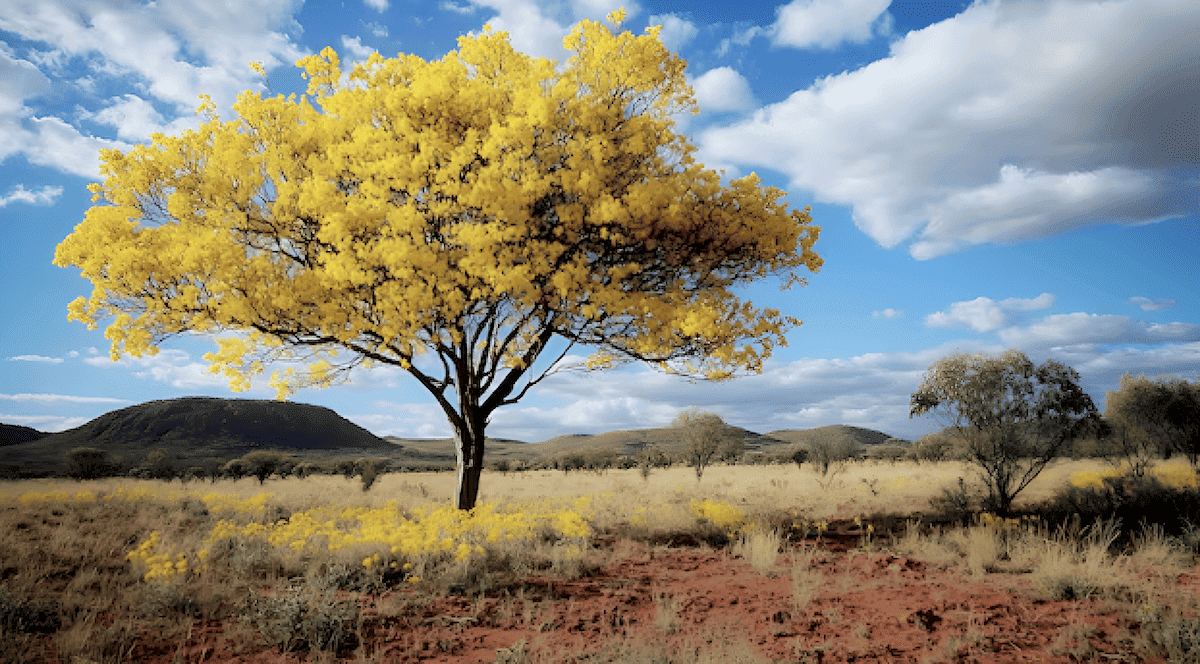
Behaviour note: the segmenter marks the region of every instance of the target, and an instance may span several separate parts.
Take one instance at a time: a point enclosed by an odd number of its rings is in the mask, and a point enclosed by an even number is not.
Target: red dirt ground
[[[1119,647],[1118,633],[1139,634],[1138,620],[1105,609],[1104,599],[1050,601],[1038,599],[1028,575],[995,573],[978,580],[961,568],[946,569],[887,552],[858,550],[859,539],[851,523],[834,523],[831,532],[845,533],[789,546],[817,546],[811,569],[826,579],[805,609],[796,609],[791,589],[790,557],[779,557],[777,578],[760,575],[744,560],[719,550],[690,547],[658,549],[626,540],[598,542],[621,553],[596,575],[573,581],[534,576],[527,580],[524,599],[446,597],[398,617],[393,609],[411,588],[364,599],[362,661],[436,664],[497,662],[497,651],[524,639],[529,653],[540,653],[546,661],[571,661],[571,656],[596,651],[599,643],[700,644],[722,634],[769,662],[1025,662],[1064,663],[1078,661],[1064,651],[1087,652],[1087,644],[1061,638],[1060,634],[1081,634],[1094,651],[1082,660],[1117,662],[1165,662],[1162,658],[1142,659]],[[196,625],[187,639],[164,636],[158,645],[144,635],[128,660],[154,662],[275,663],[302,659],[236,640],[218,624]],[[679,602],[679,625],[671,634],[656,625],[656,591]],[[1174,579],[1181,590],[1200,594],[1199,566]],[[347,651],[341,654],[356,662],[357,654]]]

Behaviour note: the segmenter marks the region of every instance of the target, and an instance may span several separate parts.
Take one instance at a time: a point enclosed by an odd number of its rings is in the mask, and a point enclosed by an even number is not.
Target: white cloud
[[[56,433],[68,430],[85,424],[94,418],[82,417],[68,417],[49,415],[34,415],[0,414],[0,420],[6,423],[31,427],[45,433]]]
[[[462,15],[467,15],[474,12],[474,8],[469,5],[457,5],[453,2],[449,1],[439,3],[439,8],[445,11],[448,11]]]
[[[92,179],[99,179],[99,149],[112,148],[128,151],[132,146],[125,142],[97,138],[83,135],[79,130],[57,117],[37,117],[30,120],[33,130],[19,129],[9,136],[11,141],[19,145],[27,160],[33,164],[50,167],[60,171]]]
[[[1144,311],[1158,310],[1172,307],[1175,303],[1175,300],[1162,298],[1154,299],[1138,296],[1129,298],[1130,303],[1138,306]]]
[[[773,43],[778,46],[831,49],[844,42],[862,43],[870,39],[873,25],[877,24],[881,16],[887,17],[886,11],[892,0],[794,0],[777,10],[777,20],[770,30]],[[891,23],[884,19],[882,33],[886,35]]]
[[[453,432],[441,408],[431,401],[424,403],[397,403],[385,400],[375,400],[369,405],[386,413],[367,413],[361,414],[339,413],[340,415],[380,437],[393,436],[404,438],[446,438],[453,437]]]
[[[1010,312],[1031,311],[1051,307],[1055,301],[1055,295],[1044,293],[1033,299],[1009,298],[998,302],[986,297],[979,297],[974,300],[951,303],[950,312],[936,312],[926,317],[926,326],[933,327],[967,328],[983,332],[999,329],[1008,323]]]
[[[1200,341],[1200,325],[1178,322],[1159,324],[1136,320],[1125,316],[1080,313],[1074,313],[1048,316],[1028,326],[1008,328],[1000,331],[999,336],[1006,343],[1015,347],[1050,347],[1064,345],[1095,344],[1158,344],[1166,342],[1189,342]]]
[[[1099,223],[1149,223],[1193,213],[1200,190],[1196,145],[1200,143],[1194,96],[1183,92],[1200,89],[1200,41],[1191,38],[1200,28],[1200,10],[1189,0],[1089,2],[1014,0],[977,2],[960,14],[894,41],[889,56],[859,69],[823,79],[733,125],[702,133],[697,160],[775,169],[788,175],[792,187],[813,191],[818,201],[850,206],[855,224],[881,245],[888,248],[917,237],[909,253],[922,260],[977,244],[1024,241]]]
[[[346,35],[341,35],[341,41],[343,48],[351,54],[356,61],[364,61],[377,50],[363,45],[360,37],[356,37],[352,38]]]
[[[133,376],[167,383],[174,387],[184,389],[211,388],[228,388],[229,379],[221,375],[209,373],[207,363],[191,362],[188,352],[176,349],[161,349],[156,356],[145,355],[139,358],[124,355],[114,363],[107,355],[84,358],[84,362],[97,368],[118,368],[128,370]],[[251,391],[265,392],[260,385]]]
[[[151,102],[132,94],[127,94],[122,97],[115,97],[111,105],[93,114],[86,114],[91,120],[116,128],[118,137],[133,142],[141,142],[148,141],[153,133],[177,134],[187,129],[197,129],[200,124],[200,117],[193,115],[180,117],[168,123]]]
[[[640,6],[632,0],[572,0],[562,3],[528,0],[467,0],[474,6],[493,10],[497,14],[484,22],[499,32],[508,32],[513,47],[518,51],[534,57],[546,57],[564,64],[571,53],[562,48],[562,43],[574,24],[583,19],[588,19],[604,22],[608,13],[620,8],[625,9],[627,22],[640,12]]]
[[[93,74],[62,85],[78,90],[98,89],[96,79],[119,79],[118,86],[137,85],[140,95],[120,98],[108,108],[96,112],[86,111],[79,116],[115,126],[120,136],[142,141],[151,130],[174,130],[176,116],[192,117],[201,93],[210,94],[221,109],[228,109],[239,91],[260,86],[262,81],[248,68],[251,61],[261,62],[269,69],[294,62],[305,53],[292,43],[287,31],[300,29],[292,17],[300,6],[299,0],[262,0],[250,3],[213,3],[202,0],[177,0],[155,3],[97,3],[74,0],[47,0],[9,3],[0,14],[0,29],[51,48],[38,51],[40,64],[50,70],[60,69],[64,60],[79,57]],[[129,144],[86,136],[61,117],[33,117],[23,106],[23,100],[45,92],[49,83],[33,64],[0,53],[0,135],[8,136],[0,147],[0,160],[21,153],[32,163],[91,178],[98,177],[97,150],[104,147],[128,149]]]
[[[895,318],[902,315],[902,310],[897,310],[893,308],[888,308],[881,311],[872,311],[872,317]]]
[[[369,23],[364,23],[365,27],[370,30],[375,37],[389,37],[389,31],[387,26],[376,22],[371,22]]]
[[[650,26],[661,25],[660,38],[666,47],[673,52],[678,52],[679,48],[693,39],[699,32],[695,24],[674,14],[663,14],[659,15],[652,15],[647,19]]]
[[[39,96],[50,90],[51,81],[31,62],[17,58],[0,48],[0,118],[13,117],[23,115],[24,100]]]
[[[63,362],[64,360],[60,358],[49,357],[34,355],[21,355],[5,358],[9,361],[20,361],[37,362],[58,364]]]
[[[99,397],[85,397],[70,395],[19,393],[21,394],[0,394],[0,399],[12,401],[50,403],[90,403],[117,404],[130,403],[130,401],[123,399]]]
[[[729,67],[718,67],[701,75],[691,83],[697,103],[701,111],[722,112],[736,112],[750,110],[756,103],[748,81],[741,74]]]
[[[389,0],[364,0],[364,4],[368,7],[380,13],[385,12],[389,6]]]
[[[52,205],[63,193],[63,186],[44,186],[39,190],[26,190],[23,185],[19,184],[6,195],[0,196],[0,209],[12,203],[16,202],[44,206]]]

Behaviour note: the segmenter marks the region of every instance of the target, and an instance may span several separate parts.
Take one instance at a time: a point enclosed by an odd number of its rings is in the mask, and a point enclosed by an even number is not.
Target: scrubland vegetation
[[[292,476],[262,484],[254,476],[189,485],[141,479],[33,480],[6,483],[0,501],[0,630],[0,650],[7,661],[207,661],[198,649],[204,625],[218,624],[245,658],[269,651],[309,660],[384,661],[368,634],[382,621],[431,619],[422,612],[440,598],[464,597],[478,611],[451,618],[478,624],[493,620],[496,603],[553,644],[556,625],[537,624],[540,608],[557,601],[545,584],[586,578],[628,553],[621,541],[664,551],[690,545],[744,560],[764,575],[790,577],[795,612],[828,588],[808,567],[821,539],[853,533],[860,549],[893,551],[976,575],[1027,574],[1046,599],[1102,598],[1141,621],[1144,629],[1128,642],[1127,662],[1169,656],[1183,662],[1200,659],[1200,621],[1196,597],[1171,597],[1171,573],[1195,566],[1200,543],[1200,490],[1194,470],[1180,459],[1155,464],[1140,478],[1091,458],[1052,463],[1016,502],[1017,517],[1002,520],[979,511],[981,498],[963,462],[852,461],[830,475],[795,465],[713,465],[699,482],[690,468],[608,470],[586,473],[545,470],[489,474],[476,510],[464,511],[452,507],[455,477],[450,473],[385,474],[364,491],[362,483],[331,475]],[[733,650],[669,654],[647,633],[596,645],[585,661],[716,661]],[[524,642],[497,651],[496,662],[568,661]],[[654,630],[669,632],[680,608],[659,593]],[[413,645],[416,653],[456,652],[454,642]]]

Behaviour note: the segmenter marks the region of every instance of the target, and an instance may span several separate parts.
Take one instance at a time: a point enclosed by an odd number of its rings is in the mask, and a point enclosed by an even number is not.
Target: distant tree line
[[[536,459],[493,459],[487,466],[501,473],[551,470],[593,472],[637,468],[648,478],[652,471],[679,465],[694,468],[699,482],[705,468],[713,464],[766,465],[792,464],[815,471],[823,486],[851,461],[868,461],[880,463],[957,461],[976,464],[999,478],[1010,477],[1013,465],[1023,460],[1042,464],[1056,457],[1103,458],[1135,475],[1144,475],[1156,459],[1182,455],[1196,468],[1200,459],[1200,385],[1175,378],[1152,379],[1125,374],[1118,390],[1107,392],[1105,413],[1098,414],[1079,395],[1071,369],[1051,363],[1036,368],[1022,355],[1013,351],[1002,357],[952,356],[934,365],[921,388],[913,395],[914,413],[937,409],[955,414],[951,425],[912,442],[894,439],[875,445],[860,445],[851,439],[831,437],[761,450],[747,450],[741,432],[725,424],[718,415],[694,409],[684,410],[672,425],[677,434],[673,444],[644,444],[634,455],[607,450],[582,450]],[[60,474],[81,480],[120,476],[183,482],[253,477],[263,483],[272,478],[336,475],[359,479],[365,492],[386,472],[452,471],[451,464],[405,465],[384,457],[309,461],[281,451],[260,450],[226,461],[213,458],[187,463],[158,450],[133,464],[97,448],[81,447],[69,451]],[[982,381],[1014,380],[1017,387],[1027,390],[1024,416],[989,422],[982,416],[998,411],[978,398]],[[1080,400],[1079,417],[1051,422],[1038,414],[1032,389],[1039,379],[1054,387],[1044,393],[1061,399],[1064,389]],[[1008,503],[1023,486],[997,486],[994,496]],[[13,464],[0,468],[0,478],[32,476]],[[1010,410],[1015,407],[1010,384],[1005,402]],[[954,401],[959,388],[972,399]]]

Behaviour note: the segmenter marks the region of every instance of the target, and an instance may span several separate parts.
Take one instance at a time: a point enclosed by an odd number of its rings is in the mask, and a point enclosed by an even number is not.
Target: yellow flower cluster
[[[732,532],[745,522],[746,514],[734,506],[706,499],[702,501],[692,500],[689,504],[689,510],[699,519],[706,520],[711,523]]]
[[[497,510],[495,504],[488,503],[466,513],[449,506],[430,511],[415,509],[411,518],[406,518],[394,501],[378,509],[360,507],[342,508],[326,507],[305,511],[273,524],[250,523],[239,524],[229,519],[219,519],[204,540],[206,546],[226,537],[238,536],[264,539],[274,546],[287,546],[297,551],[338,551],[353,546],[377,544],[386,547],[392,556],[414,558],[438,552],[453,553],[456,560],[465,561],[473,555],[485,553],[485,546],[508,542],[527,541],[548,531],[558,537],[578,541],[590,536],[590,525],[585,517],[589,498],[576,501],[585,513],[572,509],[545,511],[523,509]],[[195,556],[195,566],[189,567],[189,555],[166,550],[159,531],[155,531],[133,551],[128,554],[128,559],[146,565],[145,579],[169,581],[184,575],[191,569],[198,573],[207,569],[208,548],[200,549]],[[211,500],[213,507],[247,506],[262,503],[258,498],[241,501],[224,498]],[[369,568],[384,564],[384,555],[377,553],[363,559],[363,565]],[[389,565],[394,568],[398,565],[392,560]]]
[[[1039,520],[1037,516],[1023,515],[1019,518],[1005,518],[997,516],[987,512],[983,512],[979,518],[980,525],[987,528],[991,528],[995,530],[1014,530],[1022,527],[1028,524],[1032,525]]]
[[[255,513],[263,509],[274,497],[275,493],[260,493],[245,499],[240,499],[234,495],[211,492],[199,496],[200,499],[211,512],[228,512]]]
[[[165,582],[173,581],[187,574],[189,570],[188,554],[182,552],[172,553],[165,551],[159,531],[154,531],[137,548],[126,555],[129,561],[142,563],[146,569],[142,579],[149,581],[156,579]],[[197,562],[196,567],[192,568],[197,574],[208,569],[206,561],[208,554],[208,550],[202,550],[196,554]]]
[[[1156,478],[1166,486],[1178,488],[1200,486],[1200,475],[1186,464],[1180,463],[1161,464],[1150,469],[1147,474]],[[1070,479],[1070,485],[1081,488],[1102,488],[1104,478],[1113,478],[1123,476],[1127,471],[1126,466],[1106,468],[1098,471],[1084,471],[1073,473]]]
[[[120,500],[131,503],[152,502],[164,504],[179,500],[189,495],[182,491],[165,489],[151,485],[131,486],[123,484],[119,484],[105,495],[103,499],[107,501]]]
[[[53,490],[44,492],[29,491],[21,494],[17,499],[17,502],[22,505],[29,505],[37,503],[54,502],[93,502],[97,499],[94,492],[85,490],[76,492],[73,497],[69,492],[62,490]]]

